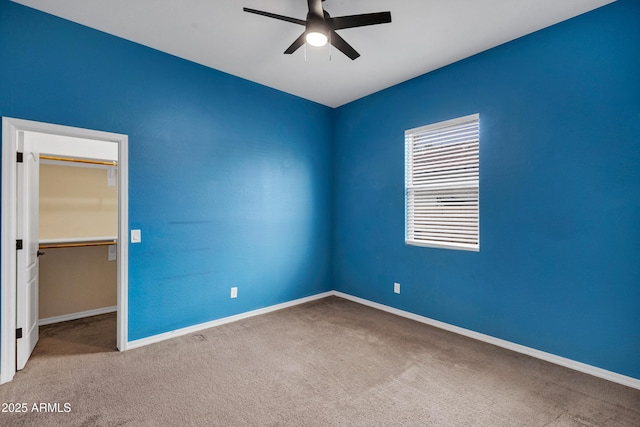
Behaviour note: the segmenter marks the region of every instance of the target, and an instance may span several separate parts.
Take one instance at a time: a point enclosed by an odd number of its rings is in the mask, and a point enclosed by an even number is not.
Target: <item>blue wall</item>
[[[131,340],[331,290],[331,147],[332,109],[167,55],[4,0],[0,0],[0,115],[129,134],[129,226],[142,229],[143,243],[130,246],[129,271],[129,339]],[[229,299],[230,286],[239,286],[239,299]]]
[[[334,287],[340,291],[640,379],[640,139],[640,1],[623,0],[338,108],[334,125]],[[480,253],[408,246],[404,245],[404,129],[480,112],[481,129],[480,168]],[[393,295],[393,281],[401,282],[402,294]]]

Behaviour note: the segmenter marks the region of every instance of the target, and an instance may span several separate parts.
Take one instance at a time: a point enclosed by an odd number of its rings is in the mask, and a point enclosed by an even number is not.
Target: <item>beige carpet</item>
[[[0,413],[1,426],[425,426],[640,426],[640,390],[635,390],[337,298],[332,297],[122,353],[115,351],[115,315],[107,315],[42,327],[40,341],[25,370],[18,373],[13,381],[0,387],[1,403],[27,403],[27,414]],[[33,404],[47,403],[59,413],[32,411]]]

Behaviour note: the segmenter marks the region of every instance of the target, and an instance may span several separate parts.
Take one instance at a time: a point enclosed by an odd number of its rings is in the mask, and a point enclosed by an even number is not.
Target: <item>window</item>
[[[405,131],[405,153],[406,243],[412,245],[479,251],[479,113],[451,120]]]

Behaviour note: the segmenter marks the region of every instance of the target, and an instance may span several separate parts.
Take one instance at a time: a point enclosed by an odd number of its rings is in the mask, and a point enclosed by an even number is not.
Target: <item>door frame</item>
[[[0,286],[0,384],[11,381],[16,373],[16,343],[15,339],[16,319],[16,254],[15,243],[16,239],[17,191],[17,167],[16,162],[18,131],[29,131],[69,137],[112,142],[118,144],[118,235],[117,256],[118,261],[117,284],[117,347],[120,352],[126,350],[128,341],[128,182],[128,139],[127,135],[6,117],[2,117],[2,143],[1,229],[0,261],[1,265]]]

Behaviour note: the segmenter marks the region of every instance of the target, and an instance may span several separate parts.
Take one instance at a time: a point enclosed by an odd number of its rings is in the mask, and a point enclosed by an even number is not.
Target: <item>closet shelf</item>
[[[39,249],[65,248],[74,247],[104,246],[115,245],[117,244],[117,236],[102,236],[100,237],[65,238],[45,239],[39,240]]]
[[[75,158],[62,157],[56,156],[40,155],[40,159],[43,160],[58,161],[69,162],[90,164],[99,165],[112,166],[116,167],[119,163],[116,161],[107,161],[87,159]]]

